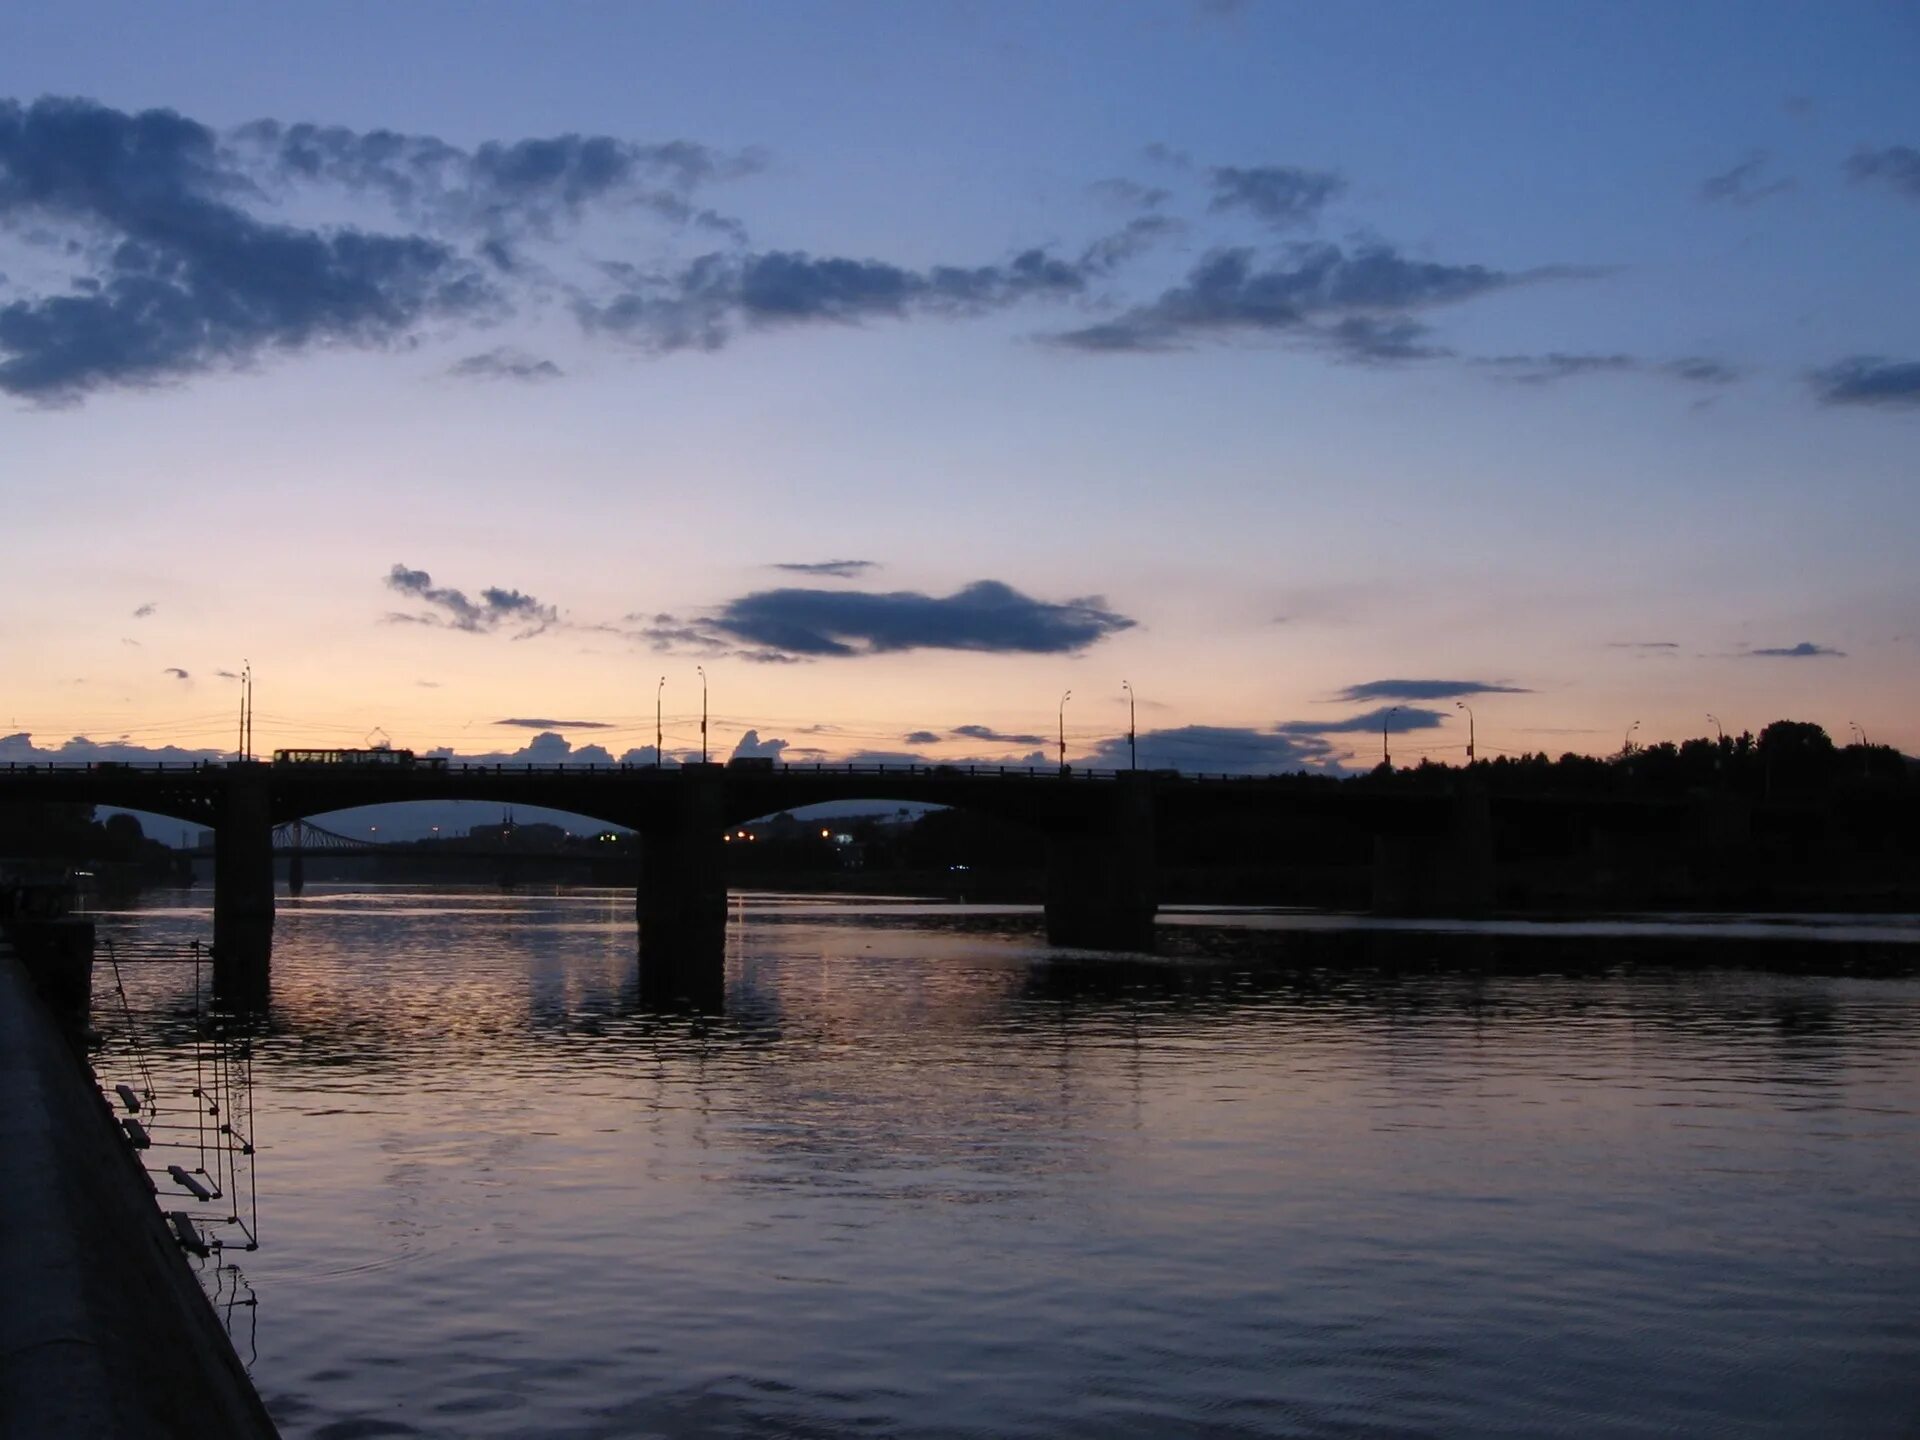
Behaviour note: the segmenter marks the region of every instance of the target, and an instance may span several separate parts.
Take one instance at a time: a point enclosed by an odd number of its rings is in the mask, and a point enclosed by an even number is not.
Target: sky
[[[255,748],[378,743],[478,757],[651,761],[657,703],[669,757],[698,756],[703,670],[714,755],[1051,762],[1126,764],[1131,688],[1141,764],[1234,772],[1371,766],[1387,725],[1396,760],[1464,758],[1470,705],[1480,753],[1594,752],[1799,718],[1920,754],[1920,90],[1920,9],[1895,5],[1167,4],[63,6],[13,14],[0,56],[0,460],[9,535],[0,575],[1,761],[230,751],[243,666],[256,677]]]

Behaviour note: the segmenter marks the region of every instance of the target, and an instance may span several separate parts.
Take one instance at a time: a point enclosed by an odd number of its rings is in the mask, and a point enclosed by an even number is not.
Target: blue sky
[[[13,755],[89,742],[221,747],[242,658],[259,674],[262,745],[356,741],[377,727],[404,746],[515,754],[536,717],[615,756],[650,747],[659,677],[670,752],[696,746],[700,664],[724,751],[748,730],[797,759],[904,753],[999,759],[1031,753],[987,736],[1052,735],[1065,690],[1070,751],[1110,756],[1134,685],[1143,733],[1213,769],[1367,762],[1369,704],[1343,696],[1389,679],[1466,686],[1420,703],[1397,754],[1460,752],[1459,697],[1476,704],[1483,750],[1611,750],[1634,719],[1648,740],[1800,717],[1919,750],[1920,584],[1912,576],[1919,410],[1920,20],[1911,6],[1298,6],[1252,3],[1144,6],[345,6],[310,12],[69,6],[12,20],[0,86],[0,441],[14,545],[0,588]]]

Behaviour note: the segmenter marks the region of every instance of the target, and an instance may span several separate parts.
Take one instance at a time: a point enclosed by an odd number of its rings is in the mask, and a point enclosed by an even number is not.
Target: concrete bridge
[[[871,800],[966,808],[1038,831],[1047,841],[1046,927],[1051,943],[1085,948],[1148,949],[1156,910],[1156,835],[1163,827],[1256,818],[1265,826],[1310,827],[1336,823],[1373,834],[1375,907],[1391,911],[1486,908],[1492,893],[1491,809],[1485,794],[1359,788],[1294,777],[1199,776],[1160,771],[1076,771],[996,766],[702,764],[671,768],[630,766],[290,765],[238,761],[173,765],[12,765],[0,768],[0,803],[31,801],[109,805],[161,814],[215,830],[215,954],[230,988],[263,988],[273,921],[275,826],[348,807],[415,801],[463,800],[563,810],[640,832],[643,858],[635,903],[643,968],[670,975],[717,969],[726,914],[723,834],[746,820],[826,801]]]

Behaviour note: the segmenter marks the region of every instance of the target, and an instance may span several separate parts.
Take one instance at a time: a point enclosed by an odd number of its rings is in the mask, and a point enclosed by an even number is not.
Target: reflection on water
[[[770,896],[737,901],[717,1014],[650,1006],[635,963],[631,893],[309,892],[280,911],[270,1011],[254,1063],[264,1250],[245,1261],[259,1304],[255,1376],[289,1436],[1173,1435],[1910,1434],[1920,1400],[1920,926],[1895,918],[1470,926],[1439,933],[1321,916],[1193,912],[1167,917],[1161,956],[1124,959],[1048,951],[1031,911]],[[206,913],[185,907],[109,917],[103,923],[151,938],[205,932]],[[179,980],[153,969],[133,982],[162,1035]]]

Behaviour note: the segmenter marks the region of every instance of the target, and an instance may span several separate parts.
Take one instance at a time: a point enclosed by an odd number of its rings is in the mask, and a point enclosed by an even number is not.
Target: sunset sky
[[[1471,703],[1483,752],[1616,751],[1635,720],[1641,743],[1797,718],[1920,751],[1920,13],[1912,5],[1244,4],[39,6],[10,13],[0,54],[0,454],[8,537],[0,579],[5,758],[230,747],[241,663],[257,675],[257,748],[380,739],[422,751],[650,759],[660,677],[669,752],[697,750],[702,665],[720,757],[743,738],[788,757],[1051,758],[1062,692],[1071,758],[1124,759],[1128,680],[1138,695],[1142,763],[1222,771],[1374,763],[1390,705],[1396,758],[1462,757]]]

